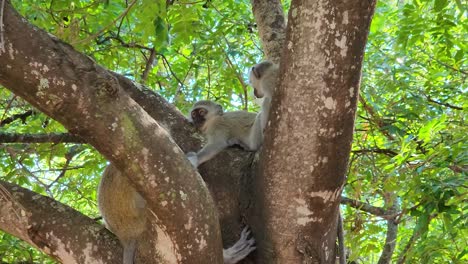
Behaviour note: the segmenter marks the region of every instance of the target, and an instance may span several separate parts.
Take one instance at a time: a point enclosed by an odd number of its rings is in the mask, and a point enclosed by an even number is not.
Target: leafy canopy
[[[395,261],[405,256],[407,263],[463,263],[467,261],[466,187],[468,166],[466,111],[467,73],[467,4],[460,0],[408,1],[379,1],[372,24],[365,58],[354,142],[345,196],[394,212],[399,225],[396,250],[393,256]],[[18,11],[32,23],[71,44],[101,65],[147,85],[185,112],[196,99],[211,99],[220,102],[227,108],[256,110],[246,79],[248,68],[263,57],[249,0],[203,1],[176,1],[169,6],[162,0],[104,1],[38,0],[24,1],[14,0],[14,4]],[[5,144],[0,142],[0,174],[2,179],[18,184],[67,204],[92,217],[98,217],[96,202],[96,187],[106,161],[88,145],[67,143],[63,144]],[[387,227],[384,219],[349,206],[343,206],[344,212],[347,244],[351,252],[351,259],[358,259],[363,263],[376,263],[383,248]],[[0,88],[1,133],[20,134],[33,134],[66,132],[62,126],[34,109],[4,88]],[[0,260],[6,262],[31,260],[43,263],[52,261],[22,242],[4,233],[0,233]]]

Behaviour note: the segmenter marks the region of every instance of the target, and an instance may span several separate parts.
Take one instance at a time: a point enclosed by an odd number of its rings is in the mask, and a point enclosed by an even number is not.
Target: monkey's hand
[[[196,169],[198,166],[198,157],[196,153],[194,152],[190,152],[186,153],[186,155],[187,158]]]
[[[250,254],[255,248],[256,250],[254,237],[249,239],[248,238],[251,232],[249,228],[245,227],[242,232],[240,238],[234,245],[227,249],[223,249],[223,254],[224,264],[234,264],[240,261]]]

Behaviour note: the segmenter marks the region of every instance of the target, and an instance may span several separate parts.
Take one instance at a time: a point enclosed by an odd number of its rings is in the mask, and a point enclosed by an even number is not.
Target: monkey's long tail
[[[123,246],[124,250],[123,255],[123,264],[134,264],[134,258],[137,244],[137,240],[135,239],[134,239],[126,242]]]

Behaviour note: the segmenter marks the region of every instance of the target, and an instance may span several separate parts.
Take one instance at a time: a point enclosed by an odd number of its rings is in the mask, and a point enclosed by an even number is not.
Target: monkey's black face
[[[202,127],[206,120],[206,116],[208,113],[209,112],[205,109],[203,108],[196,108],[191,111],[191,115],[193,122],[196,127]]]

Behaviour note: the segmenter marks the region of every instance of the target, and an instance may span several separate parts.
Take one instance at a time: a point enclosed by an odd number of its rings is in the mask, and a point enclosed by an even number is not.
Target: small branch
[[[77,42],[72,43],[72,45],[75,45],[81,43],[85,43],[97,37],[113,25],[115,25],[116,22],[122,18],[127,15],[127,14],[133,6],[137,1],[138,0],[133,0],[123,12],[115,19],[110,23],[101,29],[101,30],[94,34],[84,39],[76,41]]]
[[[154,48],[147,47],[143,45],[132,42],[128,43],[124,41],[118,36],[113,36],[113,34],[110,36],[108,36],[96,42],[99,45],[109,40],[114,40],[118,41],[121,45],[122,47],[131,48],[136,48],[152,51]]]
[[[171,74],[177,81],[182,87],[185,87],[184,83],[181,81],[173,71],[167,59],[164,55],[160,54],[160,55],[163,59],[164,64],[167,68]]]
[[[439,102],[439,101],[433,99],[429,96],[426,96],[427,100],[432,103],[436,103],[435,104],[444,106],[457,110],[464,110],[464,108],[462,107],[452,105],[448,103]]]
[[[154,59],[155,61],[156,52],[154,48],[152,48],[150,52],[150,56],[149,57],[147,60],[145,68],[143,73],[141,77],[141,83],[144,84],[145,84],[148,77],[149,72],[150,72],[153,67]]]
[[[393,219],[397,214],[394,212],[385,210],[385,209],[380,207],[376,207],[360,201],[351,199],[343,196],[341,198],[341,204],[344,204],[360,210],[371,214],[377,216],[381,217],[385,219]]]
[[[70,169],[70,164],[74,156],[80,152],[81,150],[80,148],[72,147],[65,155],[66,161],[58,177],[54,180],[48,185],[47,186],[48,189],[53,185],[59,181],[57,180],[59,180],[64,177],[66,172]]]
[[[78,136],[66,133],[60,134],[16,134],[0,133],[0,143],[87,143]]]
[[[383,119],[377,115],[375,111],[372,107],[373,106],[368,105],[364,98],[360,95],[359,96],[359,101],[368,114],[370,115],[371,119],[365,119],[372,123],[375,123],[379,129],[380,132],[386,136],[389,140],[393,141],[395,138],[390,134],[383,128],[387,125]]]
[[[353,150],[352,153],[357,154],[375,153],[383,154],[387,155],[391,157],[397,156],[398,154],[396,151],[388,149],[381,149],[378,148],[374,149],[365,149]]]
[[[416,48],[422,53],[429,57],[429,59],[434,61],[443,66],[453,71],[455,71],[465,75],[468,75],[468,72],[465,71],[461,69],[458,69],[436,58],[425,51],[420,47]]]
[[[2,120],[0,120],[0,127],[11,123],[18,119],[21,119],[23,123],[25,122],[26,118],[35,114],[36,114],[36,112],[32,110],[29,110],[23,113],[17,114],[16,114],[10,117],[6,118]]]
[[[239,74],[237,69],[232,62],[229,57],[228,54],[225,54],[226,58],[226,62],[229,66],[234,72],[236,76],[236,77],[241,85],[242,86],[244,99],[242,100],[244,104],[243,109],[243,110],[248,111],[248,95],[247,86],[244,81],[242,76]],[[242,99],[242,96],[241,97]]]

